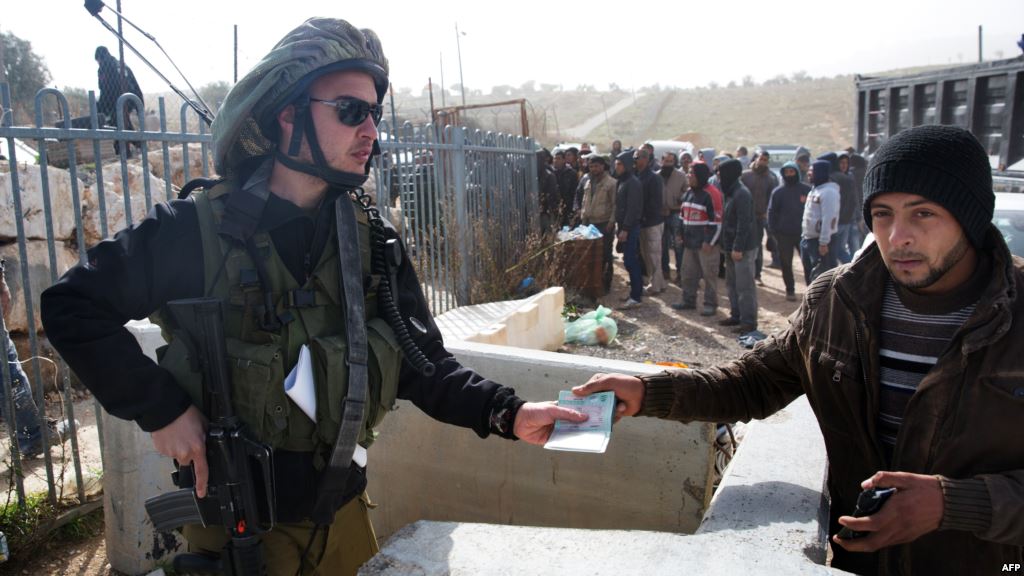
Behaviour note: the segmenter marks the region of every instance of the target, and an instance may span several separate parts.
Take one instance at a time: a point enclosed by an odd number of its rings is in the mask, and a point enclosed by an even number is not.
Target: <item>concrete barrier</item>
[[[564,342],[564,327],[561,314],[565,303],[564,288],[552,287],[526,299],[489,303],[459,307],[439,316],[436,321],[447,343],[461,340],[487,344],[553,351],[557,350]]]
[[[153,570],[158,562],[164,562],[185,549],[184,541],[170,533],[156,533],[144,509],[144,501],[150,497],[175,489],[171,481],[172,462],[155,451],[149,435],[132,422],[113,417],[104,410],[97,416],[102,419],[104,475],[103,479],[106,552],[111,567],[123,574],[143,574]],[[128,323],[128,329],[137,339],[144,353],[154,359],[156,349],[165,343],[158,327],[146,321]]]
[[[359,573],[365,576],[475,574],[511,574],[610,575],[642,573],[648,576],[673,575],[690,573],[710,575],[756,574],[785,575],[846,574],[824,566],[828,509],[823,490],[826,470],[825,451],[818,426],[806,400],[801,398],[769,419],[751,425],[716,494],[701,527],[695,535],[642,531],[557,529],[470,523],[420,521],[401,528]],[[605,479],[593,478],[591,485],[605,487]],[[622,491],[618,496],[632,499],[634,492]]]
[[[403,400],[381,427],[381,436],[369,452],[370,485],[367,492],[379,505],[371,514],[379,535],[384,536],[413,521],[424,519],[585,528],[624,528],[688,532],[696,530],[708,504],[714,461],[712,424],[683,425],[651,419],[629,419],[616,424],[607,453],[600,455],[547,451],[542,448],[496,438],[480,439],[470,430],[440,424]],[[180,541],[154,532],[142,506],[146,498],[173,489],[170,480],[171,462],[153,452],[151,439],[134,424],[104,414],[105,454],[105,508],[107,520],[107,547],[113,569],[130,574],[142,573],[184,548]],[[450,342],[447,347],[462,363],[495,380],[515,387],[522,397],[532,400],[555,400],[559,391],[584,381],[596,371],[646,373],[661,370],[655,366],[468,342]],[[150,356],[162,342],[158,328],[144,321],[129,326]]]
[[[423,519],[559,527],[641,529],[692,533],[697,527],[708,502],[714,465],[712,424],[682,425],[648,418],[626,419],[615,425],[609,447],[605,455],[549,451],[523,443],[491,438],[482,441],[471,431],[440,424],[403,400],[396,411],[389,414],[369,455],[369,496],[379,504],[371,516],[379,536],[385,537],[408,523]],[[654,373],[662,368],[626,362],[465,342],[449,342],[446,347],[465,365],[494,380],[514,387],[521,397],[531,400],[557,399],[558,391],[586,381],[594,372]]]

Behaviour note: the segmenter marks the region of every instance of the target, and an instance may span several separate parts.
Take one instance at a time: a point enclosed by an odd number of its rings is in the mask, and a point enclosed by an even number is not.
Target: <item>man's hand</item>
[[[705,254],[707,254],[711,253],[712,249],[712,245],[706,242],[704,242],[701,247],[701,252]]]
[[[192,465],[195,476],[195,483],[196,495],[200,498],[205,497],[207,492],[208,470],[205,452],[205,442],[207,423],[206,419],[196,406],[192,405],[171,423],[164,427],[151,433],[155,449],[161,454],[175,459],[179,465]]]
[[[824,256],[828,254],[829,250],[829,248],[828,244],[819,244],[818,251],[820,256]]]
[[[938,529],[944,513],[944,500],[939,479],[934,476],[897,472],[881,471],[861,483],[862,488],[896,488],[897,492],[889,498],[879,511],[871,516],[857,518],[850,516],[843,516],[838,519],[840,524],[856,531],[871,532],[868,536],[855,539],[842,539],[833,535],[833,541],[851,552],[873,552],[882,548],[913,541],[923,535]]]
[[[627,240],[628,236],[628,232],[624,230],[620,230],[617,236],[617,240],[620,242],[624,242]]]
[[[735,250],[731,252],[731,257],[734,262],[738,262],[742,260],[743,256],[743,252]]]
[[[587,396],[594,393],[606,391],[613,391],[618,401],[614,418],[616,422],[624,416],[633,416],[637,414],[642,406],[645,390],[645,386],[639,378],[623,374],[606,374],[598,373],[591,377],[588,382],[572,389],[574,394],[580,396]]]
[[[557,406],[555,401],[547,402],[528,402],[522,405],[517,413],[513,427],[513,433],[520,439],[531,444],[542,445],[546,443],[553,429],[556,420],[567,420],[571,422],[582,422],[588,420],[588,415],[571,409]]]

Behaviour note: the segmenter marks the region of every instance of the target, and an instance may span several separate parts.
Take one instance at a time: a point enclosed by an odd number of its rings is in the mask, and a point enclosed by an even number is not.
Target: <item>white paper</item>
[[[546,449],[582,452],[604,453],[610,440],[615,398],[613,392],[603,392],[584,397],[575,396],[571,391],[560,391],[558,405],[585,413],[590,417],[585,422],[577,423],[562,420],[556,421],[554,429],[545,446]]]
[[[284,388],[286,394],[311,420],[316,421],[316,399],[314,379],[311,367],[311,360],[309,348],[305,344],[300,348],[298,362],[285,379]]]

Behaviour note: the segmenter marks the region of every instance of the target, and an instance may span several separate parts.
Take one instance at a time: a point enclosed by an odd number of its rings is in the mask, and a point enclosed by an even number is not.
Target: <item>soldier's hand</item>
[[[589,418],[586,414],[568,408],[560,407],[553,401],[547,402],[528,402],[522,405],[517,413],[512,432],[520,439],[531,444],[542,445],[546,443],[553,429],[556,420],[567,420],[573,422],[583,422]]]
[[[896,488],[897,492],[889,498],[878,512],[864,517],[843,516],[838,519],[839,523],[856,531],[868,532],[866,536],[854,539],[843,539],[834,534],[833,542],[852,552],[872,552],[886,547],[914,541],[921,536],[938,529],[944,515],[944,499],[940,481],[936,476],[897,472],[880,471],[860,484],[863,489],[876,488]]]
[[[208,468],[205,451],[205,440],[207,424],[207,420],[195,405],[191,405],[188,409],[172,422],[165,427],[151,433],[155,449],[161,454],[175,459],[181,465],[192,465],[195,476],[195,486],[196,494],[200,499],[206,496],[208,477]]]
[[[603,391],[613,391],[618,401],[614,417],[617,422],[622,416],[633,416],[638,413],[642,405],[645,391],[645,386],[639,378],[623,374],[606,374],[598,373],[591,377],[587,383],[573,388],[572,390],[575,395],[584,396]]]

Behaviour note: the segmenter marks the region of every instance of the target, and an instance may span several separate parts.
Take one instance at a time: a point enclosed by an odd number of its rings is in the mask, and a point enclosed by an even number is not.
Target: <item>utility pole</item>
[[[234,64],[233,83],[237,84],[238,78],[238,26],[236,23],[234,26],[234,41],[233,60]]]
[[[461,55],[460,33],[456,21],[455,26],[459,64],[460,82],[460,90],[463,107],[466,105],[465,90],[463,78],[463,71]]]
[[[443,52],[440,55],[440,71],[441,93],[441,98],[442,108],[446,108],[446,100],[445,95],[446,89],[444,81],[443,64]]]
[[[983,60],[983,29],[982,25],[978,25],[978,61],[980,64]]]
[[[119,58],[119,70],[120,84],[118,94],[119,96],[127,91],[126,74],[125,66],[123,34],[122,11],[121,0],[117,0],[116,5],[118,14],[117,21],[118,36]]]

